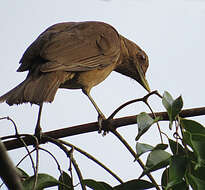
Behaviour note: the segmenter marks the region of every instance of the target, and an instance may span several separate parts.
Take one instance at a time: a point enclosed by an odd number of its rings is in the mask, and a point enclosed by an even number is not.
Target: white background
[[[175,97],[182,95],[184,100],[184,108],[188,108],[204,106],[205,100],[204,79],[205,21],[205,1],[192,0],[112,0],[108,1],[94,0],[63,0],[59,1],[41,0],[30,1],[24,0],[19,1],[15,0],[0,2],[0,62],[1,66],[0,73],[0,96],[24,80],[27,73],[17,73],[18,63],[24,51],[37,37],[43,31],[49,26],[59,22],[72,21],[82,21],[93,20],[106,22],[114,26],[120,34],[137,43],[149,55],[150,65],[146,75],[152,90],[157,90],[162,94],[166,89]],[[141,169],[128,152],[112,134],[103,137],[96,132],[65,138],[63,139],[68,141],[90,153],[118,174],[124,181],[136,178],[140,175]],[[64,90],[60,89],[57,93],[53,104],[44,104],[41,124],[44,132],[65,127],[96,121],[97,114],[92,105],[84,94],[79,90]],[[132,99],[144,96],[147,92],[135,81],[114,72],[102,83],[91,90],[91,94],[103,112],[107,116],[122,103]],[[16,122],[20,133],[33,133],[37,118],[38,106],[27,104],[10,107],[4,103],[0,105],[0,117],[9,116]],[[117,181],[85,157],[75,154],[76,159],[82,171],[84,178],[93,178],[97,180],[104,181],[112,185],[118,185]],[[53,160],[43,152],[40,156],[40,172],[48,173],[57,178],[59,173]],[[120,128],[119,131],[135,149],[135,138],[137,131],[137,125]],[[119,113],[117,117],[137,114],[144,111],[149,112],[147,108],[140,103],[129,106]],[[67,170],[69,163],[62,151],[52,145],[43,145],[44,148],[49,148],[57,158],[62,165],[62,169]],[[159,135],[155,125],[140,141],[152,145],[159,143]],[[0,123],[0,136],[5,136],[14,132],[10,122],[3,119]],[[23,148],[9,152],[14,163],[18,162],[26,152]],[[160,99],[154,97],[149,100],[155,111],[164,111]],[[28,159],[20,167],[27,171],[30,175],[34,174]],[[165,133],[169,131],[167,122],[162,122],[161,126]],[[204,116],[194,118],[204,124]],[[154,175],[159,183],[159,173],[155,171]],[[170,131],[170,136],[175,131]],[[76,189],[80,189],[79,185]]]

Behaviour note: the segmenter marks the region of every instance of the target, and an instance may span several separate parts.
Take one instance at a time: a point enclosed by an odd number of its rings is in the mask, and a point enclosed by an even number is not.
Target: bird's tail
[[[25,103],[29,102],[33,104],[40,104],[44,102],[52,102],[55,96],[57,90],[62,83],[69,78],[69,73],[61,71],[56,71],[52,72],[46,73],[41,73],[38,77],[30,76],[27,77],[24,81],[14,88],[2,96],[0,98],[0,102],[2,102],[6,101],[6,103],[10,105],[17,104]]]

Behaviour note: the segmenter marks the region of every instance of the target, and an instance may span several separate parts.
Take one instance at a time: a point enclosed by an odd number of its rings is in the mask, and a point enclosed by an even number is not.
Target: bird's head
[[[135,80],[140,84],[149,92],[150,92],[150,88],[145,76],[145,74],[149,65],[149,62],[148,57],[144,51],[141,48],[131,41],[127,39],[122,36],[120,36],[121,38],[121,56],[120,60],[115,69],[115,71],[116,71],[131,78]]]

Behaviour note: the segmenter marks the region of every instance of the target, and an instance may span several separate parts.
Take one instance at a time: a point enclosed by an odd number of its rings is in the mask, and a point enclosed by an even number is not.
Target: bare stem
[[[108,118],[108,120],[115,118],[114,117],[120,110],[129,105],[136,102],[143,102],[148,99],[151,95],[155,94],[159,96],[160,98],[161,96],[157,91],[153,91],[143,97],[141,98],[135,99],[127,102],[118,107]]]
[[[156,122],[160,136],[161,142],[163,145],[163,141],[162,132],[159,125],[159,123],[157,120],[157,124]],[[154,117],[155,119],[156,117],[156,116],[151,107],[147,101],[145,101],[146,106],[147,105]]]
[[[131,147],[126,141],[116,130],[112,130],[111,132],[119,139],[128,150],[133,156],[135,160],[136,158],[137,161],[142,168],[144,170],[145,170],[145,166],[142,161],[138,158],[137,160],[136,157],[137,159],[137,156],[133,149]],[[158,185],[153,177],[150,173],[145,174],[147,175],[147,176],[150,180],[155,186],[157,190],[161,190],[160,189]]]
[[[80,182],[82,189],[82,190],[86,190],[85,184],[83,183],[83,179],[82,174],[80,170],[76,161],[73,156],[73,151],[72,151],[70,157],[70,159],[75,169],[77,174],[80,181]],[[71,149],[73,150],[75,149]]]
[[[67,156],[68,157],[69,157],[72,163],[75,168],[77,174],[82,188],[84,190],[86,190],[86,188],[83,182],[83,180],[82,175],[78,166],[76,162],[73,157],[73,147],[71,150],[70,152],[59,140],[58,140],[48,137],[44,137],[46,136],[42,137],[42,138],[46,138],[49,142],[51,142],[56,145],[61,149],[62,149]]]
[[[61,175],[62,173],[62,171],[60,165],[58,161],[52,153],[46,149],[45,149],[41,147],[39,147],[39,150],[45,151],[46,152],[53,158],[56,163],[57,166],[60,173]]]
[[[117,175],[102,163],[99,161],[94,157],[88,153],[81,149],[69,143],[62,140],[59,140],[59,142],[64,143],[62,144],[66,145],[70,147],[73,147],[74,149],[82,154],[88,158],[96,163],[104,169],[113,176],[116,180],[122,184],[123,182]]]

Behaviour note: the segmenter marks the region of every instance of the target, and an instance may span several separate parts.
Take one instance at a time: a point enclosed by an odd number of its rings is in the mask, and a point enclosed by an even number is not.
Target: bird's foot
[[[99,115],[98,118],[98,122],[99,128],[98,133],[100,134],[101,132],[103,136],[104,136],[109,133],[109,131],[113,130],[112,129],[112,126],[110,122],[112,121],[110,119],[106,119],[104,115]],[[103,130],[103,134],[102,132]]]
[[[106,119],[104,115],[100,115],[99,113],[98,118],[98,123],[99,127],[98,131],[99,135],[102,131],[103,125],[102,126],[103,122],[103,121],[107,120]],[[103,134],[104,136],[104,133]]]

